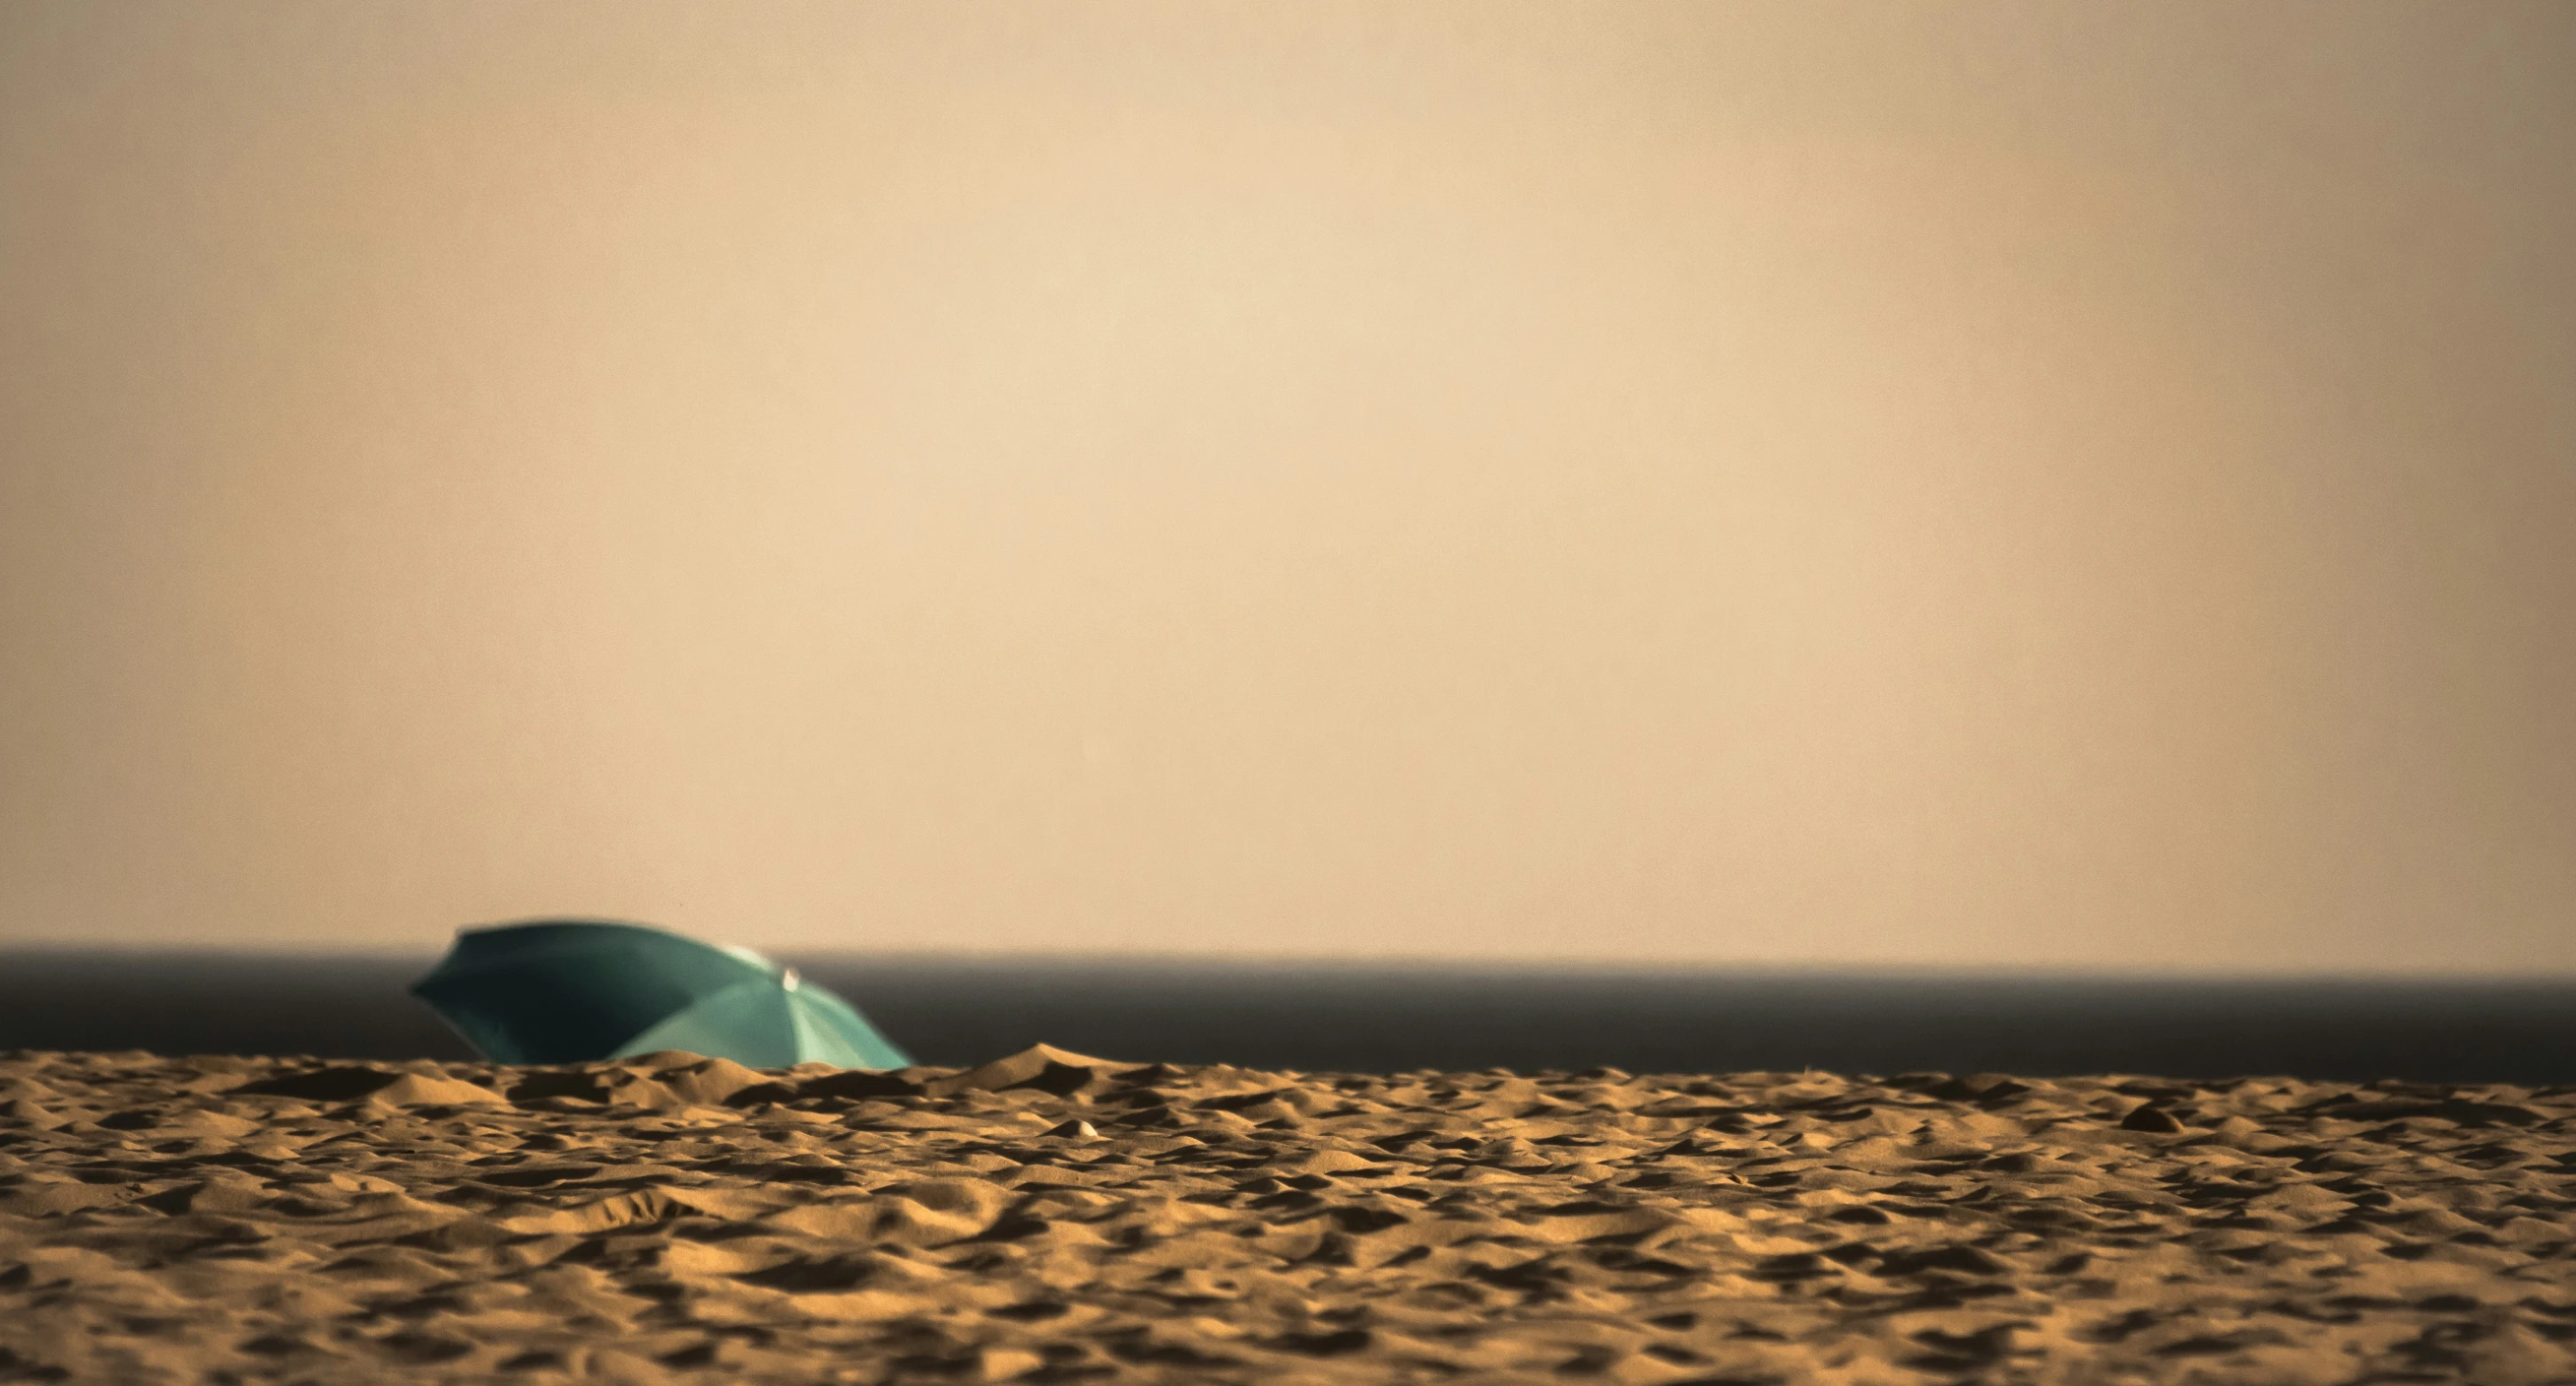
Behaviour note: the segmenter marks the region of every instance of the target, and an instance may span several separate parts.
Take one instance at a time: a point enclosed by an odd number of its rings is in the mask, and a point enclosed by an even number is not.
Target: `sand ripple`
[[[0,1380],[77,1381],[1354,1381],[1707,1383],[2576,1381],[2576,1089],[1909,1076],[1318,1075],[1112,1063],[1041,1047],[966,1071],[758,1070],[681,1053],[551,1069],[83,1054],[0,1055]]]

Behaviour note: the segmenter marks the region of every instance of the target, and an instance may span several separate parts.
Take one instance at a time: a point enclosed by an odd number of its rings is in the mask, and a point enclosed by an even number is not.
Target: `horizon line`
[[[2576,986],[2576,973],[2414,972],[2346,968],[2206,969],[2029,963],[1862,962],[1531,956],[1468,958],[1423,954],[1194,953],[1169,950],[1006,951],[1002,950],[778,946],[754,947],[775,958],[916,967],[1214,972],[1440,973],[1503,976],[1546,974],[1595,978],[1718,980],[1732,977],[1934,982],[2112,982],[2137,984]],[[148,960],[189,958],[287,962],[434,962],[446,949],[392,945],[193,944],[169,945],[34,940],[0,943],[0,959],[39,956]]]

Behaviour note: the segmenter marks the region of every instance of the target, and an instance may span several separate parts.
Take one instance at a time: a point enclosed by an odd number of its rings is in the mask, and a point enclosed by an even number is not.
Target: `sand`
[[[972,1070],[768,1071],[682,1054],[560,1068],[44,1053],[0,1054],[0,1379],[96,1382],[679,1381],[1520,1382],[2576,1382],[2576,1089],[1909,1076],[1331,1075],[1117,1064],[1040,1048]]]

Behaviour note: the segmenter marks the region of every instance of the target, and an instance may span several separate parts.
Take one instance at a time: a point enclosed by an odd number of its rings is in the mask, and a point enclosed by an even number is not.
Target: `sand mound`
[[[756,1070],[684,1053],[548,1068],[20,1053],[0,1067],[0,1381],[1352,1381],[1713,1383],[2576,1381],[2576,1089],[1909,1077],[1415,1074],[1378,1078],[1120,1064],[1043,1047],[967,1070]]]

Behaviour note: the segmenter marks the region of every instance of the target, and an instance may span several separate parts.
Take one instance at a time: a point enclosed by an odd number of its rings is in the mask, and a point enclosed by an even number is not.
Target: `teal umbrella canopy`
[[[747,949],[722,947],[654,927],[609,921],[547,920],[462,930],[441,965],[409,988],[488,1058],[502,1063],[554,1063],[617,1058],[663,1050],[684,1050],[758,1067],[782,1067],[810,1061],[873,1069],[905,1067],[912,1061],[842,998]]]

